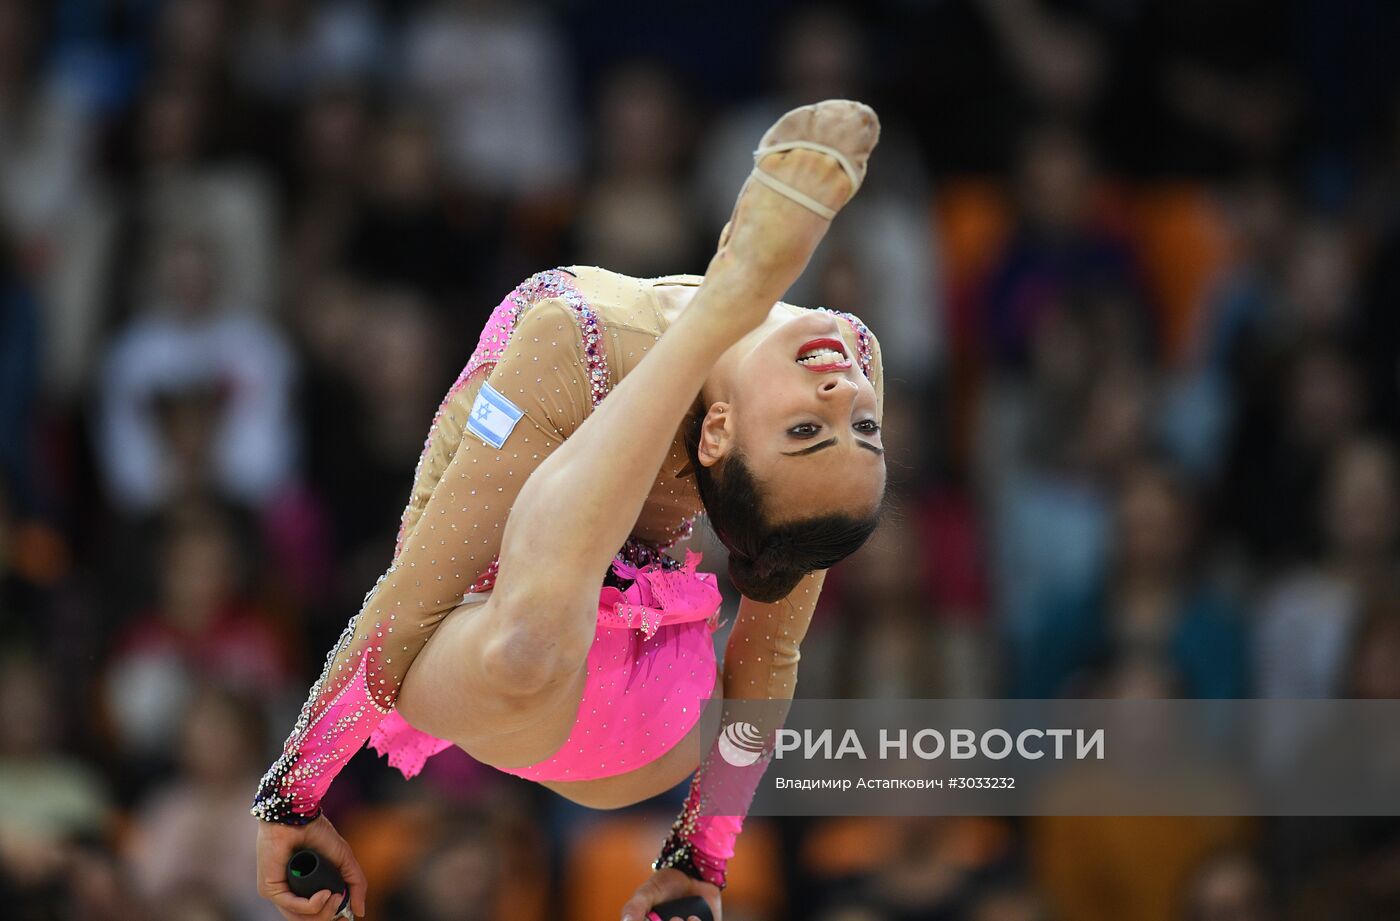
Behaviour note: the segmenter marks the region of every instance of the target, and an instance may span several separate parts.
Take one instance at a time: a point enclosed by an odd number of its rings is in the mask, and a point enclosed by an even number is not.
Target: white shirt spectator
[[[154,403],[159,394],[219,386],[227,398],[213,437],[211,478],[231,497],[257,504],[287,482],[293,472],[296,450],[291,401],[294,370],[293,355],[276,330],[252,315],[224,310],[205,317],[182,317],[169,310],[154,310],[134,322],[115,342],[102,369],[99,443],[101,463],[115,501],[130,511],[149,511],[166,498],[172,486],[172,461],[160,432]]]
[[[547,19],[533,11],[506,4],[448,2],[427,10],[408,25],[403,42],[408,88],[422,95],[436,113],[441,126],[444,157],[451,178],[458,183],[511,197],[536,192],[573,180],[577,170],[578,133],[570,108],[570,76],[562,47]]]
[[[1359,616],[1359,606],[1355,591],[1348,583],[1313,569],[1288,576],[1267,592],[1259,613],[1255,665],[1258,678],[1258,696],[1262,698],[1314,699],[1338,696],[1354,630]]]

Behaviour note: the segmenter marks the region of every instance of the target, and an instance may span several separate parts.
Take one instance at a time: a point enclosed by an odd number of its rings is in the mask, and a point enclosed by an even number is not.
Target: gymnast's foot
[[[742,189],[705,278],[743,295],[731,299],[750,325],[757,325],[800,275],[837,212],[853,197],[865,175],[869,156],[879,138],[879,121],[872,108],[850,100],[830,100],[788,111],[764,135],[756,152],[756,168]]]

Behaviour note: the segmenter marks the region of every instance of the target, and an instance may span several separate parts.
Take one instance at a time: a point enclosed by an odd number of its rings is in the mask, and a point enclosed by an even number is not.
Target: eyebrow
[[[820,443],[792,452],[780,452],[786,456],[806,456],[833,446],[838,442],[834,437]],[[857,445],[879,455],[884,455],[883,449],[859,439],[854,439]]]

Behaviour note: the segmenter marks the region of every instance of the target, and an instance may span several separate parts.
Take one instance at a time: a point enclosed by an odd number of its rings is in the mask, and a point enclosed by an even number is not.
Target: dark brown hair
[[[700,464],[698,450],[706,408],[698,405],[686,423],[684,441],[709,522],[729,553],[728,577],[745,597],[762,602],[776,602],[786,597],[806,573],[831,567],[860,548],[878,527],[880,507],[865,518],[837,512],[772,526],[765,517],[762,488],[738,450],[710,468]]]

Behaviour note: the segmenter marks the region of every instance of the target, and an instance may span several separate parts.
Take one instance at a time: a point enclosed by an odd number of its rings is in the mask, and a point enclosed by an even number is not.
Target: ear
[[[699,443],[697,450],[698,459],[703,466],[711,467],[727,456],[733,448],[734,440],[734,427],[730,404],[722,402],[712,404],[702,422]]]

